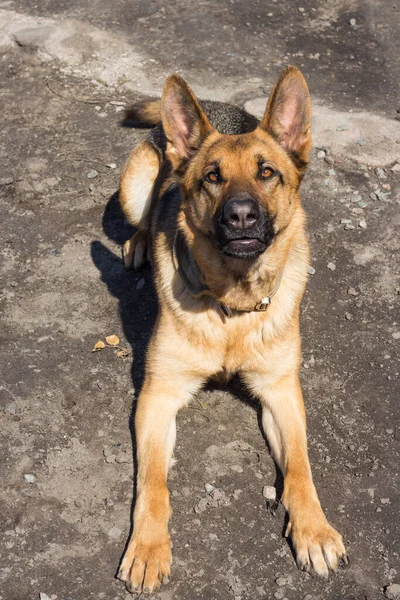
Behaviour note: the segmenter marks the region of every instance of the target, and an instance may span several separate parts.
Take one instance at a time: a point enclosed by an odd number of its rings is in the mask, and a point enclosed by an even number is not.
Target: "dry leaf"
[[[106,343],[111,346],[116,346],[119,344],[120,340],[117,335],[111,335],[104,338],[106,339]]]
[[[130,354],[129,350],[123,348],[119,350],[116,355],[119,358],[126,358],[126,357],[130,356]]]
[[[92,350],[92,352],[96,352],[101,350],[105,348],[105,345],[103,341],[102,340],[98,340],[100,341],[97,341]]]

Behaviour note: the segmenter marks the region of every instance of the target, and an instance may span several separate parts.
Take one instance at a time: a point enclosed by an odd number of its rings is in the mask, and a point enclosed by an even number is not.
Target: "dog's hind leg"
[[[148,241],[148,219],[151,206],[153,189],[160,167],[160,157],[158,153],[148,140],[144,140],[133,149],[125,166],[121,177],[119,193],[120,204],[129,223],[135,226],[138,230],[131,239],[127,240],[123,247],[123,256],[125,267],[137,269],[143,266],[150,257],[150,253]]]

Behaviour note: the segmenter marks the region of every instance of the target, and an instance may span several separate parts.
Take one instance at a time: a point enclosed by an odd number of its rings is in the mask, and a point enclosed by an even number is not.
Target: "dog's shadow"
[[[122,250],[119,256],[110,251],[101,241],[92,241],[91,246],[91,255],[93,262],[100,272],[102,281],[107,285],[108,291],[119,300],[119,312],[124,336],[132,350],[133,358],[131,370],[131,375],[134,391],[134,396],[129,421],[129,428],[131,433],[134,468],[134,484],[131,517],[131,527],[124,552],[133,529],[133,511],[136,500],[136,480],[137,466],[134,421],[137,400],[143,385],[145,370],[145,361],[146,351],[157,316],[158,306],[151,268],[148,266],[140,271],[126,270],[123,263]],[[120,206],[118,198],[118,191],[110,197],[104,211],[102,223],[104,233],[108,238],[122,247],[123,243],[131,237],[135,231],[126,221]],[[241,384],[240,379],[236,377],[227,385],[240,401],[250,405],[257,413],[258,425],[267,445],[268,443],[263,431],[261,420],[261,408],[258,402],[252,400]],[[283,480],[280,470],[276,466],[275,486],[277,490],[277,498],[280,498],[283,490]],[[207,389],[221,388],[218,384],[211,381],[207,385]]]

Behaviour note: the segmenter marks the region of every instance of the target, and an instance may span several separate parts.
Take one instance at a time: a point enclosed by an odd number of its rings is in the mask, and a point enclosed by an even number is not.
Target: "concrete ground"
[[[247,402],[237,383],[228,390],[208,388],[178,417],[177,463],[169,476],[174,514],[171,523],[174,559],[171,582],[155,596],[161,600],[284,600],[375,600],[394,597],[400,580],[399,491],[399,383],[400,297],[399,258],[400,196],[399,3],[382,0],[271,1],[203,0],[144,1],[12,0],[0,2],[1,104],[0,155],[1,244],[0,249],[1,491],[0,600],[90,600],[124,600],[131,597],[114,577],[130,528],[133,476],[130,412],[142,377],[144,351],[157,310],[151,271],[125,272],[121,260],[121,244],[130,233],[119,212],[116,194],[119,171],[131,148],[145,134],[118,126],[124,106],[144,96],[160,94],[165,77],[174,70],[184,76],[201,97],[236,102],[259,115],[274,82],[285,64],[297,64],[308,79],[314,105],[314,151],[302,195],[308,216],[314,268],[302,308],[303,359],[302,378],[308,416],[310,456],[317,488],[330,521],[343,533],[351,565],[323,582],[297,570],[283,531],[284,511],[269,511],[262,494],[263,485],[274,485],[275,469],[259,430],[257,406]],[[132,354],[124,359],[111,346],[92,354],[93,344],[113,333]],[[223,502],[206,501],[205,483],[220,489]]]

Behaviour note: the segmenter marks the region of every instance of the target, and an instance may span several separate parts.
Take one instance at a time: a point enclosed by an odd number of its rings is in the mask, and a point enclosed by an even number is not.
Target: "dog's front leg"
[[[254,393],[260,398],[262,405],[262,421],[264,430],[269,442],[272,453],[284,476],[284,489],[282,501],[289,514],[289,523],[287,531],[291,536],[299,568],[306,570],[312,567],[319,576],[327,577],[329,568],[335,571],[341,558],[346,559],[346,554],[341,535],[330,526],[322,510],[312,478],[307,449],[305,413],[300,383],[297,375],[290,373],[273,382],[269,377],[254,373],[245,375],[245,380]]]
[[[170,576],[171,550],[168,522],[171,512],[166,481],[175,442],[176,429],[175,418],[179,409],[188,403],[191,397],[203,382],[197,377],[182,374],[182,370],[167,372],[164,366],[161,374],[148,373],[142,391],[139,397],[135,418],[135,427],[138,465],[137,482],[137,496],[134,513],[134,529],[119,570],[118,577],[125,582],[128,590],[132,592],[153,592]]]

